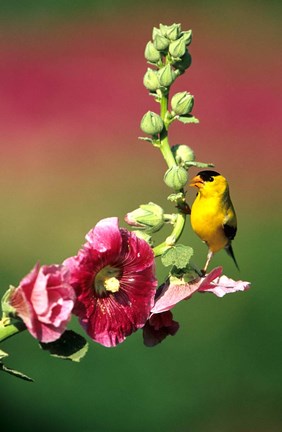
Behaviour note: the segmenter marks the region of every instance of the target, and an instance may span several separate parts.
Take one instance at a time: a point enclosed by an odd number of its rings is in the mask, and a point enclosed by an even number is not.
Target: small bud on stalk
[[[194,152],[191,148],[186,145],[180,144],[176,145],[174,145],[171,149],[173,154],[175,158],[176,163],[180,166],[186,167],[186,164],[190,162],[195,161],[195,157]]]
[[[160,88],[160,83],[157,71],[154,70],[150,68],[148,68],[147,71],[144,76],[143,83],[146,88],[151,91],[155,91]]]
[[[167,170],[164,176],[164,181],[168,187],[169,187],[177,191],[181,190],[187,183],[188,179],[188,175],[186,170],[182,167],[173,166]]]
[[[184,92],[180,92],[175,94],[172,98],[171,101],[171,105],[173,112],[177,115],[185,115],[189,114],[192,110],[194,103],[194,97],[189,93],[185,91]]]
[[[177,76],[177,75],[171,66],[169,64],[159,70],[158,73],[159,83],[164,87],[168,87],[173,83]]]
[[[164,213],[162,208],[158,205],[151,202],[147,203],[149,204],[143,204],[137,209],[129,213],[125,216],[125,220],[128,224],[132,226],[146,231],[152,233],[156,232],[160,230],[164,224]]]
[[[156,49],[152,41],[149,41],[146,46],[145,49],[144,55],[147,61],[153,63],[157,63],[161,58],[160,52]]]
[[[153,112],[149,111],[143,116],[143,117],[140,125],[141,129],[144,133],[152,135],[156,135],[160,133],[162,130],[164,126],[163,122],[160,116]]]

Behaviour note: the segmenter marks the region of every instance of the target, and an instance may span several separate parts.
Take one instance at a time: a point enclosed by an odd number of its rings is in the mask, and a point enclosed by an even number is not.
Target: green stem
[[[180,237],[183,231],[185,224],[186,219],[186,215],[185,214],[180,212],[177,216],[176,222],[172,231],[171,235],[162,243],[158,245],[154,248],[153,249],[155,257],[162,255],[162,254],[176,243]]]
[[[170,122],[167,116],[168,114],[168,109],[169,89],[167,92],[162,94],[160,102],[160,115],[164,123],[164,128],[160,135],[160,144],[159,148],[169,168],[177,165],[174,157],[172,153],[168,138],[168,130]],[[186,217],[186,213],[182,209],[183,205],[182,201],[178,207],[178,212],[171,235],[162,243],[158,245],[153,249],[155,257],[162,255],[165,251],[171,247],[177,242],[181,235],[183,231],[185,225]]]
[[[161,98],[160,105],[160,115],[164,123],[164,127],[162,133],[161,131],[160,140],[160,149],[163,156],[169,168],[173,167],[171,166],[176,166],[176,163],[169,144],[168,135],[168,123],[166,119],[166,117],[168,110],[168,101],[169,93],[167,90],[166,94],[163,94]]]
[[[8,321],[3,319],[3,320],[0,321],[0,342],[14,335],[15,334],[20,332],[26,329],[26,328],[25,324],[21,321],[17,321],[13,323],[8,323]]]

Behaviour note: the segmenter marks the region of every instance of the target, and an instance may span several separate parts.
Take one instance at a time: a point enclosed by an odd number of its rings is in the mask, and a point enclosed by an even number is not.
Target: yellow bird
[[[191,224],[194,231],[207,245],[209,249],[206,263],[203,270],[204,274],[214,253],[224,248],[232,258],[239,271],[239,268],[232,249],[231,242],[234,238],[237,230],[237,221],[235,211],[230,198],[228,182],[224,177],[215,171],[208,170],[200,172],[191,180],[190,185],[198,188],[198,193],[191,209]]]

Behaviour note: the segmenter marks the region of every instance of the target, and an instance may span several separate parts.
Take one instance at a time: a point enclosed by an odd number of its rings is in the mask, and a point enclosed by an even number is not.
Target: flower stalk
[[[18,320],[13,322],[9,319],[7,318],[3,318],[5,319],[0,320],[0,342],[1,342],[16,334],[26,330],[26,326],[23,322]]]

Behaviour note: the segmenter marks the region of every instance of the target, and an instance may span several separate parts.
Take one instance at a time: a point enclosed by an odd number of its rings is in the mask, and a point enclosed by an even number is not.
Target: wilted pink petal
[[[243,291],[249,288],[250,286],[249,282],[237,281],[237,282],[224,276],[221,276],[222,271],[222,267],[217,267],[204,277],[195,279],[195,280],[188,283],[179,279],[174,279],[172,278],[162,285],[157,292],[155,303],[151,311],[154,314],[170,310],[178,303],[191,297],[196,292],[211,292],[220,297],[226,294],[238,291]]]
[[[170,310],[162,313],[154,314],[150,317],[143,328],[143,336],[144,344],[149,347],[155,346],[163,340],[169,335],[175,335],[179,328],[179,323],[173,320],[173,316]]]
[[[250,283],[248,282],[243,281],[239,280],[240,281],[235,281],[223,275],[223,276],[219,277],[216,281],[211,282],[209,289],[204,286],[199,288],[198,291],[201,292],[210,292],[214,294],[218,297],[222,297],[227,294],[232,293],[239,291],[244,291],[250,288]]]
[[[155,276],[154,256],[151,248],[144,240],[140,239],[133,233],[118,227],[118,218],[108,218],[100,221],[86,236],[87,241],[75,257],[70,257],[63,263],[69,271],[71,276],[71,283],[77,295],[77,299],[73,313],[78,316],[81,324],[92,339],[105,346],[111,347],[123,342],[125,338],[138,329],[144,326],[149,317],[155,294],[157,282]]]
[[[15,309],[18,315],[24,322],[30,333],[37,339],[42,342],[47,343],[52,342],[58,339],[64,331],[71,317],[71,313],[74,305],[75,297],[74,290],[68,282],[68,274],[63,266],[54,265],[41,267],[37,264],[27,276],[23,278],[19,285],[14,291],[11,296],[10,303]]]

